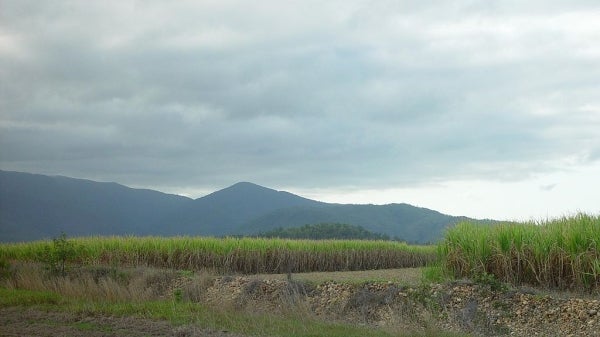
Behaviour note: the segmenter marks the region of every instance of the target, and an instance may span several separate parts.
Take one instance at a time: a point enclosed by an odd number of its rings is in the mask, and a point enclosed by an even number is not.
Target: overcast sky
[[[78,177],[199,197],[242,180],[324,201],[350,203],[409,203],[455,215],[503,219],[551,217],[582,211],[600,214],[600,3],[596,0],[465,1],[379,1],[375,0],[307,1],[125,1],[1,0],[0,5],[0,169]]]

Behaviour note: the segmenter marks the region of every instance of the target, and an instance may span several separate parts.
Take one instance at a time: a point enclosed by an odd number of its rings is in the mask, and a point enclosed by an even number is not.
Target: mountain
[[[323,203],[308,199],[286,192],[278,191],[247,182],[240,182],[229,187],[195,200],[180,209],[175,213],[170,215],[164,222],[173,224],[165,234],[176,234],[185,233],[201,235],[219,235],[235,234],[251,220],[264,214],[268,214],[280,209],[285,209],[291,207],[304,207],[317,206]]]
[[[0,241],[21,241],[45,238],[56,236],[62,231],[72,235],[121,235],[125,234],[148,235],[155,231],[147,225],[193,201],[188,198],[149,190],[129,188],[115,183],[102,183],[86,180],[63,177],[14,172],[0,171]]]
[[[203,235],[207,236],[238,235],[252,235],[274,229],[322,223],[339,223],[361,226],[369,231],[420,243],[434,241],[441,237],[444,228],[466,218],[449,216],[435,211],[406,204],[374,205],[353,205],[324,203],[308,199],[283,191],[278,191],[247,182],[241,182],[194,200],[189,198],[145,189],[134,189],[115,183],[108,183],[64,177],[15,172],[0,171],[0,242],[25,241],[55,237],[63,231],[72,236],[103,235]]]

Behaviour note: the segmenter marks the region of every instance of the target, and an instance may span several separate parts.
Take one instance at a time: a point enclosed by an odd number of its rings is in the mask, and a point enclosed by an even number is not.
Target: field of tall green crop
[[[164,237],[86,237],[69,239],[74,245],[77,252],[75,258],[77,263],[119,266],[149,266],[191,270],[210,269],[221,272],[248,273],[276,273],[322,271],[365,270],[422,266],[435,259],[435,248],[431,246],[415,246],[389,241],[330,240],[326,241],[252,238],[165,237]],[[0,254],[7,259],[30,261],[40,260],[52,242],[44,241],[26,243],[4,244],[0,245]]]
[[[487,225],[470,222],[463,222],[448,230],[443,241],[439,244],[439,251],[445,267],[457,277],[477,277],[483,275],[493,275],[499,280],[516,284],[527,284],[560,289],[600,289],[600,216],[578,215],[545,221],[522,223],[509,223],[497,225]]]

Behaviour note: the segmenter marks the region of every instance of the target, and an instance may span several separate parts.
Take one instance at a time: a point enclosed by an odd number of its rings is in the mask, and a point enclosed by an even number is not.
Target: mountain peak
[[[241,181],[239,182],[238,182],[232,185],[233,186],[242,186],[246,185],[255,186],[261,186],[259,185],[251,182],[245,181]]]
[[[226,196],[227,197],[236,196],[245,198],[249,196],[252,196],[258,193],[261,194],[271,194],[278,193],[278,191],[259,185],[254,183],[242,181],[234,184],[230,186],[214,192],[204,197],[205,198],[210,198]]]
[[[245,203],[266,203],[286,204],[289,202],[295,203],[301,200],[301,203],[309,200],[312,204],[317,202],[290,193],[269,188],[250,182],[242,181],[225,188],[212,193],[199,199],[212,200],[218,202],[234,203],[238,204],[242,202]]]
[[[240,181],[242,182],[238,182],[228,187],[229,188],[257,188],[270,189],[263,186],[250,182],[244,181]]]
[[[248,182],[239,182],[228,187],[212,193],[196,200],[198,202],[207,202],[214,205],[226,206],[226,208],[240,212],[244,209],[252,213],[258,213],[283,207],[318,205],[320,202],[304,198],[285,191],[279,191]]]

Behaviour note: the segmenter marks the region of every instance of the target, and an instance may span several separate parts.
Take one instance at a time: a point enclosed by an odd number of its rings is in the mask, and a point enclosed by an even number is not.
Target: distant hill
[[[210,235],[214,236],[254,234],[275,229],[322,223],[341,223],[360,226],[369,231],[420,243],[434,241],[441,237],[444,228],[466,218],[450,216],[431,210],[405,204],[375,205],[349,205],[324,203],[308,199],[286,192],[271,189],[247,182],[238,183],[195,200],[185,197],[150,190],[130,188],[116,183],[107,183],[56,176],[49,176],[27,173],[0,171],[0,241],[26,241],[54,237],[64,231],[71,236],[104,235]]]
[[[323,203],[301,197],[287,192],[277,191],[247,182],[240,182],[201,198],[194,200],[171,215],[167,220],[171,225],[166,233],[171,234],[189,233],[218,236],[238,233],[252,220],[265,214],[269,214],[278,210],[293,207],[309,207],[322,205]]]
[[[134,189],[114,183],[104,183],[58,176],[48,176],[24,173],[0,171],[0,241],[26,241],[57,236],[62,231],[74,236],[93,235],[117,235],[128,234],[145,235],[154,234],[156,229],[151,227],[157,218],[164,218],[166,214],[171,214],[185,205],[191,203],[191,199],[150,190]]]

